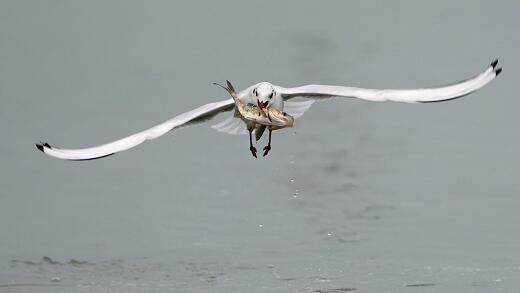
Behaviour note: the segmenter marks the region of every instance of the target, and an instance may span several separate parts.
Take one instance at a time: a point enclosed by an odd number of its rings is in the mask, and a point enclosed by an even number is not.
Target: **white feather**
[[[253,95],[253,90],[262,85],[263,100],[268,92],[263,93],[271,87],[276,94],[269,97],[271,106],[284,111],[298,119],[312,104],[314,100],[335,97],[357,98],[372,101],[391,101],[413,103],[439,102],[458,98],[476,91],[491,81],[501,72],[501,68],[497,68],[497,59],[482,73],[470,79],[455,84],[433,88],[395,90],[391,89],[370,89],[340,86],[320,85],[309,85],[292,88],[284,88],[264,82],[249,87],[239,93],[240,99],[246,103],[257,104],[258,92]],[[38,149],[49,155],[62,159],[77,160],[86,160],[99,158],[129,149],[138,145],[145,141],[157,138],[176,128],[203,122],[213,118],[219,113],[234,109],[234,103],[233,98],[218,102],[210,103],[185,113],[179,115],[165,122],[151,128],[112,142],[94,147],[78,149],[64,149],[51,146],[46,143],[37,144]],[[246,124],[239,118],[232,116],[218,124],[211,126],[216,130],[232,134],[247,134]]]
[[[147,140],[155,139],[178,127],[202,122],[212,118],[221,112],[231,110],[235,102],[231,99],[228,100],[207,104],[188,112],[179,115],[171,119],[153,127],[124,138],[105,144],[89,148],[75,149],[64,149],[51,146],[45,143],[37,144],[38,149],[51,156],[62,159],[77,160],[88,160],[103,157],[132,148],[142,143]]]
[[[444,101],[459,98],[469,94],[481,88],[491,81],[501,72],[501,68],[496,68],[498,61],[494,61],[487,69],[480,74],[470,79],[455,84],[433,88],[411,89],[369,89],[353,87],[322,85],[309,85],[292,88],[285,88],[279,87],[282,97],[286,100],[297,97],[304,97],[312,99],[317,99],[337,97],[357,98],[370,101],[389,101],[413,103],[423,103]]]
[[[307,99],[303,99],[301,100],[291,100],[284,102],[284,104],[283,111],[284,111],[295,118],[299,118],[301,116],[306,112],[315,101],[313,100]]]

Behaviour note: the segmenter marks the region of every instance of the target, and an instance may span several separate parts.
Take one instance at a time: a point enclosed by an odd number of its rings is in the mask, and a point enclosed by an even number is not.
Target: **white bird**
[[[467,95],[479,89],[491,81],[500,74],[502,68],[497,68],[498,60],[495,60],[481,73],[472,78],[453,84],[439,87],[415,89],[369,89],[353,87],[324,85],[308,85],[291,88],[286,88],[266,82],[257,83],[239,92],[239,97],[243,102],[257,105],[261,108],[273,107],[297,118],[301,116],[311,105],[314,101],[334,97],[357,98],[369,101],[390,101],[412,103],[426,103],[446,101],[456,99]],[[36,144],[37,148],[44,153],[57,158],[71,160],[89,160],[105,157],[132,148],[148,140],[157,138],[177,128],[200,123],[212,119],[219,113],[232,110],[235,106],[232,98],[225,100],[207,104],[179,115],[151,128],[103,145],[79,149],[65,149],[52,146],[47,143]],[[232,134],[247,134],[246,124],[235,114],[220,123],[212,126],[216,130]],[[269,143],[264,149],[264,157],[271,148],[271,131],[269,131]],[[256,140],[262,136],[265,128],[255,129]],[[249,130],[250,137],[253,130]]]

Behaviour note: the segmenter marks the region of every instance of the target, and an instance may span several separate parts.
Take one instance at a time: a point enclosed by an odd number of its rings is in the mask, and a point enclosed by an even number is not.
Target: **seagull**
[[[411,103],[430,103],[447,101],[457,99],[472,93],[486,85],[501,73],[502,68],[497,67],[499,60],[494,60],[483,72],[469,79],[453,84],[429,88],[407,89],[374,89],[328,85],[317,85],[313,84],[290,88],[281,87],[267,82],[261,82],[248,87],[238,93],[239,99],[248,104],[252,104],[264,109],[272,107],[297,118],[307,111],[315,101],[336,97],[343,98],[356,98],[368,101],[387,101]],[[36,144],[37,149],[48,155],[61,159],[81,161],[102,158],[134,147],[148,140],[156,139],[171,131],[184,126],[197,124],[208,121],[220,113],[230,111],[235,108],[235,101],[231,98],[226,100],[209,103],[187,112],[181,114],[153,127],[115,141],[92,147],[76,149],[59,148],[44,142]],[[246,124],[235,111],[228,119],[212,126],[216,130],[230,134],[251,134],[252,129],[246,129]],[[255,137],[258,142],[264,132],[266,127],[255,128]],[[271,148],[271,129],[269,129],[269,140],[264,157]]]

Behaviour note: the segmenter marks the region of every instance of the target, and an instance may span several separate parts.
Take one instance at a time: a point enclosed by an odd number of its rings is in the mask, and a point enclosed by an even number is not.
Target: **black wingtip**
[[[491,64],[491,65],[494,69],[496,67],[498,63],[498,59],[495,59]]]
[[[52,148],[47,142],[43,143],[45,142],[42,142],[35,144],[38,150],[43,151],[41,152],[45,152],[45,148],[51,149]]]
[[[502,71],[502,68],[499,68],[495,70],[495,73],[497,77]]]
[[[44,152],[44,148],[42,144],[35,144],[37,149],[41,151],[42,152]]]

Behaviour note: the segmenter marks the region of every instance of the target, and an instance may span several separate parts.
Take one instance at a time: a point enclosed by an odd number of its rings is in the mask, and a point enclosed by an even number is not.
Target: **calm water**
[[[518,2],[438,2],[431,4],[397,0],[392,3],[298,2],[213,3],[69,1],[1,1],[0,6],[0,118],[2,137],[0,160],[0,292],[505,292],[517,292],[520,288],[520,219],[519,98],[515,95],[519,69]],[[103,143],[148,127],[207,102],[228,98],[223,91],[210,84],[230,79],[239,89],[263,80],[286,86],[314,83],[341,84],[380,88],[429,86],[461,80],[479,72],[498,56],[505,72],[483,90],[455,102],[421,105],[378,103],[334,99],[315,104],[291,129],[273,133],[273,151],[264,159],[254,159],[249,155],[247,137],[222,135],[205,125],[180,129],[160,139],[106,159],[80,163],[57,160],[38,153],[33,144],[41,139],[63,147],[80,147]]]

